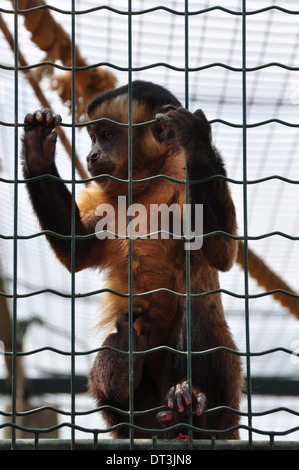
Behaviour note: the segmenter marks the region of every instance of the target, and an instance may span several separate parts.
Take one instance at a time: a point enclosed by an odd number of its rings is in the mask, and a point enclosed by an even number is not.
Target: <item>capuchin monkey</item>
[[[221,156],[212,144],[211,127],[202,110],[191,113],[166,89],[150,82],[134,81],[132,85],[132,124],[130,129],[128,111],[129,99],[128,85],[106,92],[94,98],[87,108],[88,121],[87,128],[91,141],[91,149],[87,157],[87,167],[94,180],[76,199],[74,219],[72,219],[72,196],[60,178],[55,162],[56,128],[61,122],[61,117],[48,110],[36,111],[26,116],[22,158],[24,176],[33,208],[58,259],[70,270],[78,271],[88,268],[105,269],[107,293],[103,304],[100,328],[110,328],[88,376],[89,390],[98,406],[109,405],[117,409],[103,409],[103,416],[114,438],[127,438],[132,422],[123,411],[128,411],[131,391],[135,415],[133,421],[134,437],[150,437],[149,429],[158,428],[159,437],[172,438],[187,432],[188,412],[192,412],[193,436],[197,438],[209,438],[212,434],[221,439],[238,439],[239,407],[242,383],[240,360],[224,316],[219,288],[218,271],[227,271],[233,264],[237,251],[235,210],[226,179],[226,171]],[[123,352],[129,350],[129,318],[134,322],[131,333],[133,356],[133,380],[129,381],[129,357]],[[72,220],[75,225],[75,266],[72,266],[71,246]],[[190,261],[190,296],[186,295],[186,256]],[[192,351],[192,374],[188,376],[186,348]],[[129,265],[132,273],[132,309],[129,309]],[[131,132],[132,160],[129,164],[128,151],[129,127]],[[190,227],[184,231],[187,212],[190,216]],[[168,217],[168,234],[164,229],[165,213]],[[198,219],[202,213],[200,238]]]

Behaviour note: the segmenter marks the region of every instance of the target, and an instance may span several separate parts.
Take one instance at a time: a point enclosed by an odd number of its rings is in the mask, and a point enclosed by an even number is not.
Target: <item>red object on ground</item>
[[[185,434],[180,433],[176,439],[177,440],[187,440],[189,439],[188,435],[183,435]]]

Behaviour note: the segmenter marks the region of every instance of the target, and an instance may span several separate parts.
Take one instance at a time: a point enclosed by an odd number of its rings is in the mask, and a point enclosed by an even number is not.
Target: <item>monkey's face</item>
[[[128,172],[128,129],[127,125],[128,119],[128,104],[126,95],[121,95],[113,99],[108,99],[104,100],[89,113],[89,119],[93,121],[97,121],[87,127],[92,143],[92,148],[87,157],[87,161],[88,169],[92,176],[96,176],[104,174],[112,175],[119,178],[127,178]]]
[[[128,145],[127,137],[125,129],[115,124],[106,121],[102,121],[88,127],[88,132],[92,143],[92,147],[87,157],[87,166],[89,171],[92,176],[96,176],[104,174],[113,175],[117,172],[117,168],[124,166],[125,155]]]
[[[88,125],[88,130],[92,143],[92,148],[87,157],[87,161],[88,169],[92,176],[96,176],[106,174],[114,176],[118,178],[127,179],[128,175],[128,96],[124,94],[109,100],[102,101],[97,107],[93,108],[89,115],[90,120],[97,121]],[[159,106],[156,110],[137,100],[133,100],[132,111],[132,124],[143,124],[140,126],[134,126],[132,130],[132,156],[133,178],[138,179],[158,173],[169,151],[166,145],[157,138],[157,129],[161,131],[161,124],[154,124],[150,122],[155,120],[155,114],[160,108]]]

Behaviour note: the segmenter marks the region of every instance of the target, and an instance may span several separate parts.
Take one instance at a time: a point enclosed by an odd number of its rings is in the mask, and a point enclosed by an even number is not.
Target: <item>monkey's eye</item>
[[[107,131],[103,131],[102,135],[101,136],[103,140],[107,143],[111,142],[112,138],[113,138],[113,134],[111,132]]]
[[[96,138],[95,134],[91,133],[90,132],[90,137],[93,144],[97,143],[96,142]]]

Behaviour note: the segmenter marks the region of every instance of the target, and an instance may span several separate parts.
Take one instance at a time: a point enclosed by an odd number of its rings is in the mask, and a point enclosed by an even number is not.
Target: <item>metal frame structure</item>
[[[71,309],[71,324],[72,338],[70,351],[52,350],[58,354],[70,355],[71,361],[71,423],[56,426],[57,430],[62,426],[69,426],[73,432],[70,440],[43,439],[43,433],[49,429],[28,429],[36,438],[25,440],[16,438],[16,430],[23,428],[15,422],[20,414],[17,410],[17,357],[29,354],[34,354],[41,351],[36,349],[26,353],[18,352],[17,341],[18,301],[18,271],[17,267],[18,255],[18,188],[23,182],[18,173],[19,135],[22,125],[18,119],[18,81],[20,73],[44,64],[20,65],[18,50],[18,21],[19,15],[18,0],[14,0],[14,8],[10,10],[0,8],[0,12],[14,14],[14,69],[15,91],[14,123],[0,122],[0,126],[14,126],[15,160],[15,174],[13,182],[1,178],[1,184],[14,184],[14,231],[12,237],[0,236],[5,239],[10,238],[14,245],[14,271],[12,296],[1,292],[0,296],[12,298],[12,351],[4,353],[12,359],[12,394],[11,413],[0,412],[9,419],[2,427],[10,427],[12,434],[11,439],[0,440],[0,449],[116,449],[167,449],[172,450],[209,449],[299,449],[298,445],[291,441],[277,442],[278,433],[263,433],[268,438],[264,441],[255,442],[252,436],[253,432],[260,432],[252,427],[252,408],[251,403],[252,395],[249,308],[250,293],[248,287],[248,243],[249,237],[247,222],[247,186],[256,182],[247,180],[247,131],[249,127],[247,120],[247,73],[251,71],[246,66],[246,24],[247,16],[257,14],[268,9],[277,9],[288,14],[299,14],[299,11],[290,11],[278,6],[273,6],[249,13],[246,9],[246,0],[242,0],[242,11],[234,11],[218,7],[229,14],[242,16],[242,68],[233,70],[242,74],[242,97],[243,121],[241,126],[243,134],[243,181],[231,181],[232,183],[241,184],[243,188],[243,237],[245,250],[244,287],[244,310],[246,329],[246,351],[239,354],[246,357],[247,419],[248,441],[234,442],[219,442],[215,440],[199,442],[192,439],[192,415],[190,414],[187,429],[189,440],[182,442],[166,442],[159,440],[159,430],[152,430],[154,439],[138,441],[134,440],[134,427],[133,380],[130,372],[130,396],[129,425],[131,434],[129,441],[116,441],[100,440],[101,430],[83,429],[76,424],[76,405],[75,401],[76,381],[76,358],[75,337],[76,285],[74,269],[72,272],[72,283],[70,299]],[[189,77],[188,36],[190,15],[200,15],[210,9],[189,12],[188,0],[185,0],[185,11],[178,11],[163,6],[155,7],[172,14],[184,16],[185,22],[185,105],[188,109],[189,97]],[[126,9],[120,11],[107,6],[98,6],[97,10],[107,8],[119,14],[128,16],[128,68],[129,97],[131,94],[132,74],[135,70],[132,65],[132,19],[134,15],[146,14],[149,10],[133,11],[132,0],[128,0]],[[71,0],[71,11],[55,10],[71,16],[71,24],[72,50],[71,67],[59,66],[62,70],[72,71],[72,103],[75,103],[75,72],[78,68],[75,62],[76,15],[87,13],[87,11],[76,11],[75,0]],[[129,281],[130,329],[129,345],[130,370],[133,371],[132,334],[132,305],[133,297],[132,260],[132,238],[129,236]],[[76,157],[75,134],[76,128],[83,125],[76,122],[75,106],[72,106],[71,124],[72,134],[72,172],[71,187],[74,206],[76,189],[75,164]],[[129,171],[128,180],[124,183],[129,185],[129,193],[132,197],[132,117],[131,100],[129,98]],[[190,300],[189,252],[186,251],[186,269],[187,273],[186,292],[187,306],[190,311]],[[94,439],[76,441],[75,436],[76,428],[93,434]],[[191,381],[191,349],[190,334],[186,353],[188,360],[188,380]],[[73,212],[72,235],[72,266],[74,266],[75,254],[74,210]],[[187,316],[187,331],[190,331],[190,312]],[[55,8],[45,5],[34,8]],[[295,429],[289,430],[290,436],[293,431],[299,430],[299,426]],[[186,186],[186,199],[188,196],[188,180]],[[284,350],[289,354],[293,354],[293,350]],[[283,63],[277,65],[287,68]],[[32,233],[31,237],[41,235]],[[117,68],[112,63],[108,65]],[[56,68],[57,64],[50,64]],[[218,64],[226,68],[225,64]]]

